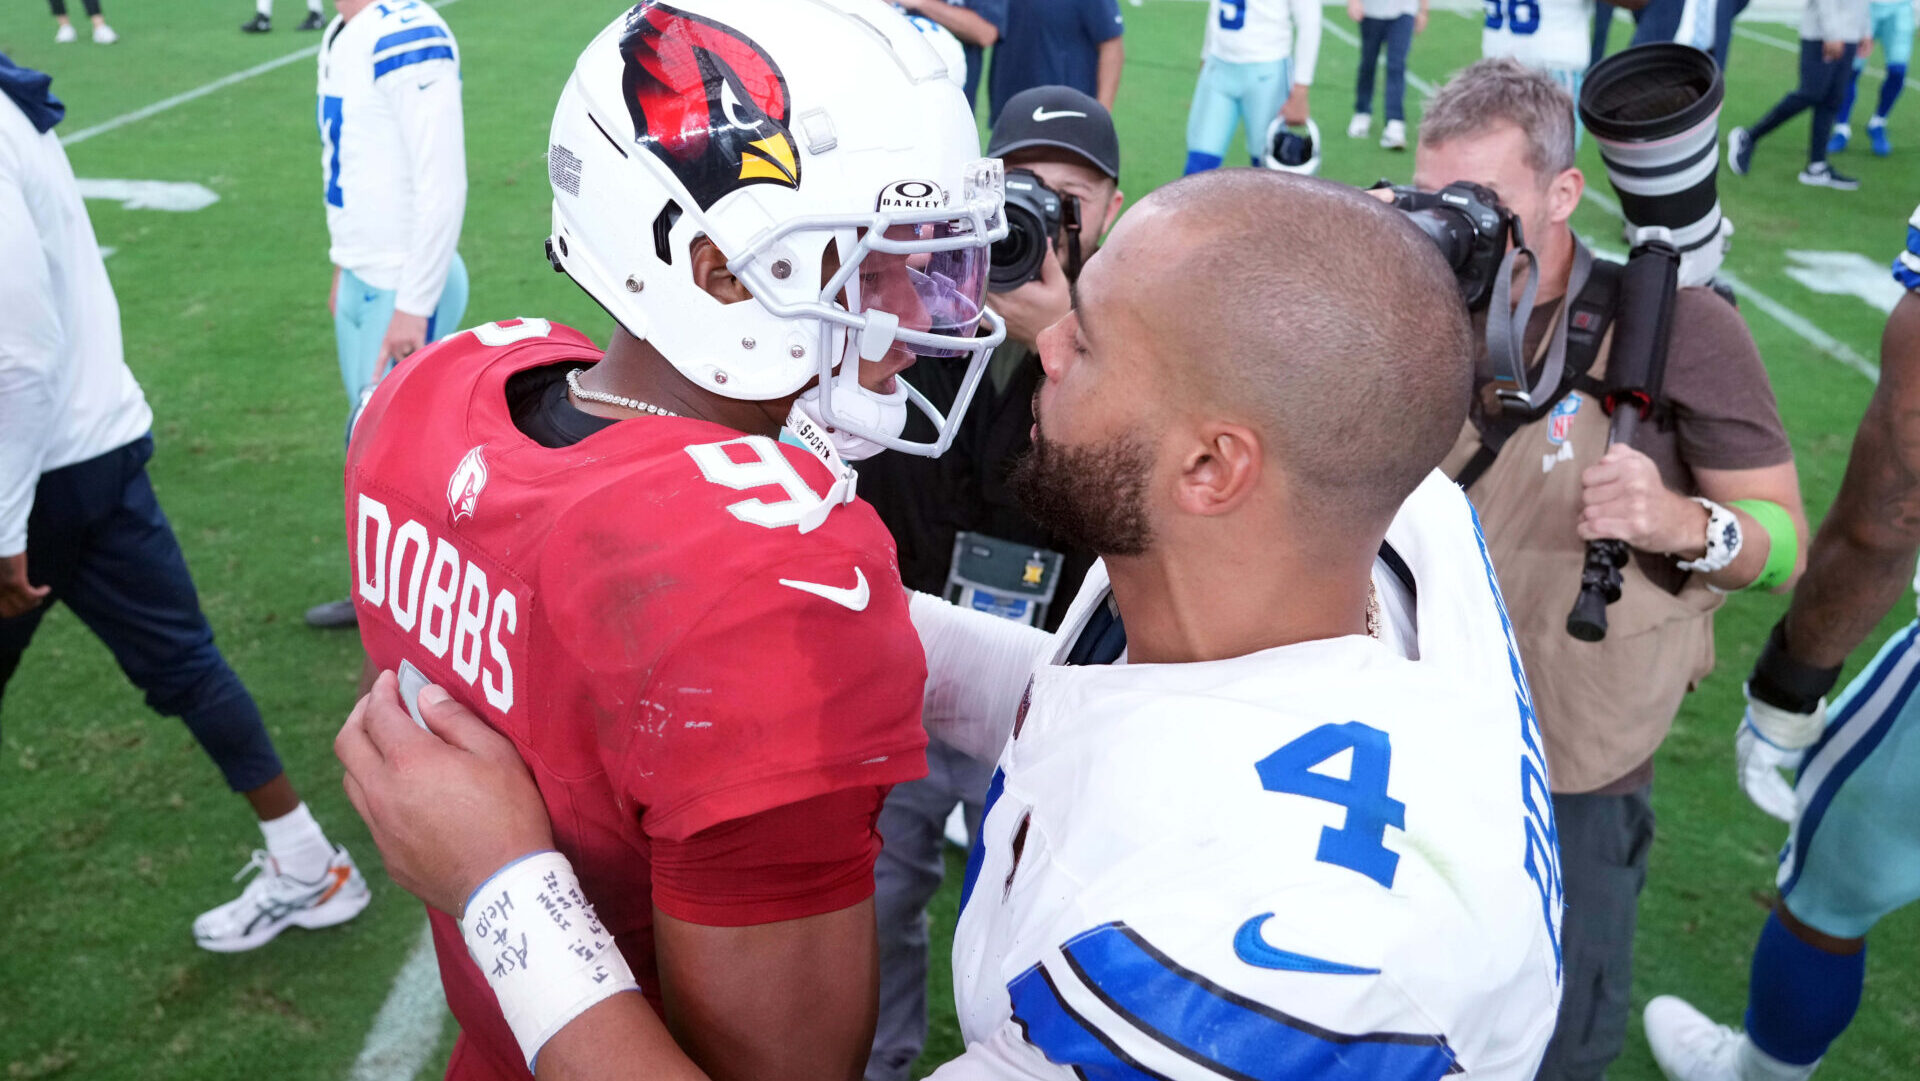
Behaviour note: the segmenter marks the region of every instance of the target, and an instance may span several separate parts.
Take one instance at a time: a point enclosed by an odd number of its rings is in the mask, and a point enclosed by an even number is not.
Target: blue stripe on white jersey
[[[428,25],[390,34],[378,39],[373,50],[376,54],[385,50],[425,39],[446,38],[450,36],[444,27]]]
[[[455,56],[451,47],[442,45],[422,48],[390,56],[376,62],[373,75],[376,80],[396,70],[431,60],[440,59],[452,60]]]
[[[1235,993],[1178,964],[1123,922],[1115,921],[1073,937],[1060,950],[1074,976],[1111,1011],[1141,1033],[1182,1057],[1224,1076],[1259,1081],[1432,1081],[1461,1070],[1444,1036],[1397,1033],[1346,1034],[1328,1030]],[[1088,1053],[1088,1041],[1072,1026],[1047,1014],[1050,1007],[1036,987],[1020,986],[1025,974],[1008,986],[1018,1013],[1023,995],[1031,1015],[1025,1017],[1029,1040],[1054,1062],[1084,1067],[1088,1064],[1072,1056]],[[1102,1050],[1116,1047],[1109,1033],[1098,1045]],[[1105,1077],[1135,1076],[1110,1072]]]
[[[1165,1076],[1141,1065],[1065,1003],[1045,966],[1037,964],[1008,983],[1013,1018],[1029,1042],[1056,1064],[1073,1068],[1077,1075],[1091,1081],[1169,1081]]]

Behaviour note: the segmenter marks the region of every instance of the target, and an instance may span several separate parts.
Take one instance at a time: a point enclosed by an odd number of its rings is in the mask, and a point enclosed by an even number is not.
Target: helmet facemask
[[[825,430],[841,455],[854,460],[888,449],[934,457],[947,449],[995,347],[1005,339],[1004,323],[984,307],[991,244],[1006,235],[1002,176],[998,160],[982,159],[968,167],[960,205],[954,208],[937,186],[919,180],[896,183],[881,198],[881,208],[868,215],[803,217],[759,238],[729,269],[770,313],[781,320],[810,320],[817,326],[816,378],[794,407]],[[968,365],[952,407],[944,415],[902,375],[891,376],[887,385],[871,390],[860,383],[863,362],[880,362],[904,351],[923,363],[962,360]],[[826,232],[820,293],[808,301],[782,302],[764,279],[778,270],[765,265],[764,253],[785,241],[787,250],[804,246],[794,234]],[[917,408],[932,422],[937,438],[929,442],[902,439],[909,407]]]

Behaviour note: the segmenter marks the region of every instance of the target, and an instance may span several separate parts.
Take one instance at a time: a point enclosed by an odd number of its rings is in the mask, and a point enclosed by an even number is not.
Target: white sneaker
[[[119,39],[118,35],[110,26],[103,24],[94,28],[92,32],[92,41],[96,44],[106,45],[116,43]]]
[[[1656,1062],[1669,1081],[1807,1081],[1819,1063],[1794,1066],[1777,1060],[1756,1048],[1744,1033],[1716,1023],[1683,1000],[1674,996],[1658,996],[1648,1003],[1644,1012],[1645,1034]]]
[[[1404,120],[1388,120],[1384,126],[1382,138],[1379,145],[1384,149],[1399,151],[1406,148],[1406,136]]]
[[[1674,996],[1657,996],[1648,1003],[1644,1012],[1645,1032],[1653,1057],[1669,1081],[1738,1081],[1737,1065],[1738,1049],[1745,1037],[1727,1026],[1717,1024],[1682,999]]]
[[[77,30],[71,23],[62,24],[57,28],[55,43],[74,43],[77,39]]]
[[[1350,121],[1347,131],[1348,138],[1364,138],[1369,135],[1371,123],[1371,115],[1367,113],[1356,113]]]
[[[346,849],[337,845],[325,872],[316,880],[304,881],[280,872],[276,861],[264,850],[256,850],[247,864],[234,876],[237,881],[256,869],[262,872],[248,884],[239,898],[200,915],[194,922],[195,944],[213,952],[242,952],[264,945],[289,925],[317,929],[342,923],[361,913],[371,899],[369,889]]]

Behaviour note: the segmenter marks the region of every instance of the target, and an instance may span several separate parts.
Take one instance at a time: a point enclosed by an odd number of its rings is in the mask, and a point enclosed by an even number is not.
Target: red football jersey
[[[798,449],[697,419],[649,417],[620,422],[565,448],[546,448],[519,431],[510,415],[505,386],[513,374],[548,365],[598,362],[601,350],[573,329],[531,319],[484,325],[426,349],[383,381],[358,423],[346,462],[346,508],[359,628],[371,660],[383,669],[409,661],[513,741],[537,779],[556,837],[656,1008],[650,849],[733,820],[856,786],[884,786],[923,776],[925,738],[919,718],[925,668],[887,531],[866,503],[840,505],[809,533],[797,527],[832,481],[823,462]],[[469,1042],[457,1058],[469,1072],[527,1077],[517,1046],[451,917],[431,912],[447,998]]]

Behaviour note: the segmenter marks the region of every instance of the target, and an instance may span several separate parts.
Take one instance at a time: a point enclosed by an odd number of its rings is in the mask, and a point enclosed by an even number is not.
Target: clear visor
[[[974,233],[969,220],[891,224],[882,231],[858,229],[851,259],[844,261],[857,269],[857,277],[844,269],[831,278],[822,292],[858,316],[879,311],[898,320],[895,342],[928,357],[958,357],[972,350],[958,343],[975,337],[982,318],[990,260],[990,247],[967,241]]]

